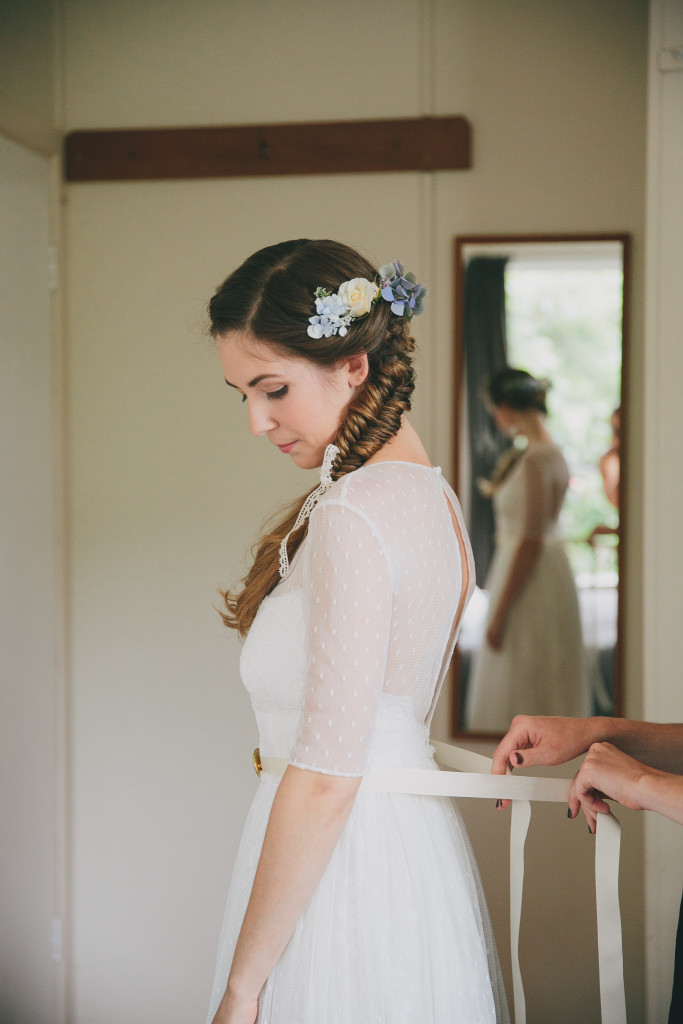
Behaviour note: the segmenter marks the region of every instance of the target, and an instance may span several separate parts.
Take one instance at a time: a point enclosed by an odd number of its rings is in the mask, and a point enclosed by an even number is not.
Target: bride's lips
[[[284,453],[289,453],[292,449],[296,443],[296,440],[289,443],[282,445],[277,445],[280,451]]]

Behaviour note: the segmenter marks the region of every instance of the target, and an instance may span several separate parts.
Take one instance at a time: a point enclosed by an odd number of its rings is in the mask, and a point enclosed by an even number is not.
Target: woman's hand
[[[519,715],[513,718],[509,731],[493,753],[492,774],[505,774],[508,768],[559,765],[589,751],[570,789],[569,814],[574,818],[581,806],[594,832],[598,813],[609,812],[605,796],[633,809],[648,809],[662,814],[683,825],[683,724],[658,724],[610,718],[569,718]],[[511,800],[500,800],[498,806],[508,806]],[[622,747],[627,747],[632,753],[625,753]]]
[[[562,764],[586,752],[592,743],[602,738],[600,730],[604,732],[606,720],[602,719],[518,715],[512,720],[509,730],[494,752],[492,774],[505,774],[508,768],[540,766],[552,766]]]
[[[517,715],[513,720],[507,733],[493,753],[492,774],[505,774],[508,769],[537,766],[552,766],[562,764],[586,752],[592,742],[600,738],[595,720],[563,717]],[[506,808],[511,801],[502,799],[497,806]]]
[[[605,798],[610,798],[629,808],[638,810],[645,809],[646,805],[640,794],[648,776],[662,775],[658,771],[643,764],[606,741],[592,744],[572,784],[569,799],[569,812],[573,819],[582,808],[591,832],[595,832],[598,814],[611,812]]]

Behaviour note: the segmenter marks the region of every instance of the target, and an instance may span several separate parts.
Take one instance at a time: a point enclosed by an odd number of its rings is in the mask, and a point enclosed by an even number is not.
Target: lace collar
[[[279,553],[279,573],[282,580],[289,575],[290,567],[287,548],[289,537],[307,521],[313,509],[321,497],[333,484],[331,473],[333,463],[340,450],[333,443],[326,447],[320,473],[320,484],[308,496],[302,506],[292,529],[281,542]]]

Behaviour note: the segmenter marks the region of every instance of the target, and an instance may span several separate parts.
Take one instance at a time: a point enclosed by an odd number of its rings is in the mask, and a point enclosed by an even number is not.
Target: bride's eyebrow
[[[250,381],[247,385],[248,389],[254,387],[258,384],[267,379],[280,379],[280,374],[262,374]],[[239,390],[236,385],[233,384],[225,378],[225,383],[229,386]]]

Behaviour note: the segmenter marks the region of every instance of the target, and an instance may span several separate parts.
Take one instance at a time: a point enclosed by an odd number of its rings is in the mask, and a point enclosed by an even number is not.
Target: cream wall
[[[210,609],[216,586],[234,577],[261,519],[277,500],[306,488],[308,480],[246,431],[243,412],[224,387],[201,326],[207,296],[229,269],[257,246],[293,235],[331,235],[363,247],[378,263],[399,254],[431,283],[430,310],[417,325],[421,350],[415,420],[437,462],[450,466],[452,237],[471,232],[622,230],[634,232],[634,339],[632,348],[628,648],[628,710],[639,714],[641,687],[641,462],[646,3],[628,2],[422,0],[363,4],[240,2],[157,0],[62,0],[52,40],[64,61],[55,92],[67,129],[405,116],[427,113],[466,113],[475,127],[472,171],[437,174],[68,186],[65,190],[66,336],[71,774],[71,1007],[66,1019],[78,1024],[200,1019],[206,1002],[222,905],[240,828],[255,782],[249,763],[254,740],[252,719],[237,674],[238,647]],[[535,811],[532,864],[522,945],[531,1021],[597,1021],[589,838],[558,809]],[[640,819],[626,814],[623,870],[629,1021],[643,1019]],[[505,947],[505,816],[470,803],[465,808]],[[33,26],[16,13],[17,42],[35,60]],[[8,71],[15,98],[32,95],[20,62]],[[52,22],[48,0],[31,8],[43,28]],[[353,46],[337,45],[352,30]]]
[[[50,290],[48,272],[49,211],[48,201],[50,172],[47,159],[0,136],[0,215],[2,254],[0,277],[0,476],[3,496],[0,505],[0,796],[0,1021],[47,1023],[51,1022],[57,970],[51,959],[62,955],[58,932],[52,929],[62,895],[58,875],[58,820],[63,808],[53,772],[57,755],[56,726],[62,694],[58,691],[55,661],[61,635],[60,608],[56,595],[55,466],[52,436],[54,410]]]
[[[2,579],[0,626],[0,809],[2,824],[0,855],[0,1020],[13,1024],[55,1024],[63,1019],[67,954],[63,931],[68,894],[66,888],[66,745],[67,711],[64,654],[64,512],[61,416],[63,408],[59,334],[61,296],[58,287],[59,191],[61,180],[57,151],[59,37],[54,0],[0,0],[0,477],[3,481],[0,508],[0,575]]]

